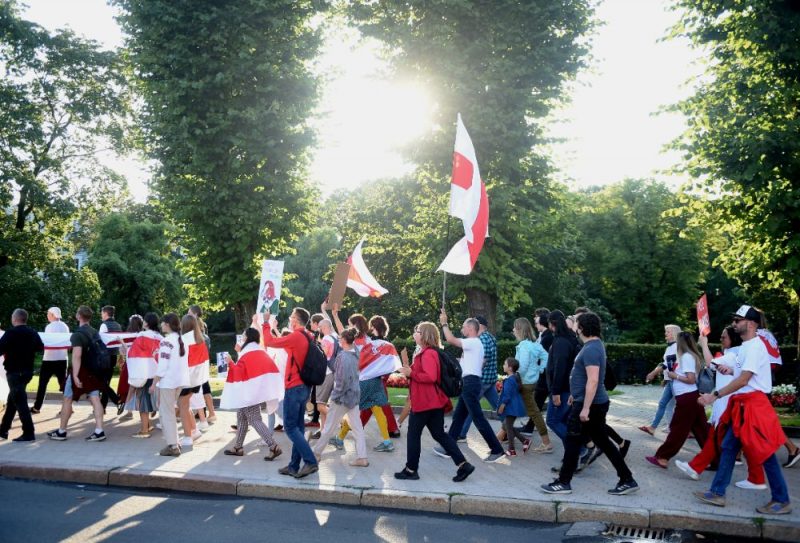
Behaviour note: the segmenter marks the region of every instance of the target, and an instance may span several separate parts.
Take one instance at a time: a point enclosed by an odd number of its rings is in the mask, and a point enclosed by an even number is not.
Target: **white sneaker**
[[[676,459],[675,465],[685,474],[692,479],[696,481],[700,478],[698,473],[686,462],[681,461]]]
[[[160,430],[163,430],[162,424],[160,422],[155,424],[155,427]]]
[[[204,432],[208,430],[209,428],[209,423],[205,421],[199,421],[197,424],[197,428],[200,432]]]
[[[185,437],[187,436],[180,438],[179,445],[182,447],[187,447],[192,446],[193,442],[192,438],[190,437]]]
[[[192,435],[191,438],[192,440],[196,440],[202,437],[202,433],[198,430],[195,430]]]
[[[736,487],[749,490],[765,490],[768,488],[767,484],[757,484],[753,483],[746,479],[736,482],[735,485]]]

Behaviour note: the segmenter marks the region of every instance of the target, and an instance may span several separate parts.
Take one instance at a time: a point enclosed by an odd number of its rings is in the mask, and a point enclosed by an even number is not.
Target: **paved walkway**
[[[704,473],[699,483],[686,478],[672,463],[667,471],[647,464],[643,457],[653,454],[666,435],[660,432],[651,438],[636,428],[650,421],[661,391],[654,387],[619,386],[623,394],[613,397],[608,421],[624,437],[633,441],[627,460],[641,489],[637,494],[616,497],[605,492],[617,482],[611,463],[601,458],[573,480],[573,494],[552,496],[539,492],[539,485],[553,480],[549,469],[561,459],[561,446],[555,438],[555,455],[528,454],[489,465],[480,461],[489,451],[474,428],[462,448],[470,462],[478,467],[464,484],[450,481],[455,469],[452,463],[431,453],[433,442],[425,433],[418,481],[398,481],[392,477],[405,463],[405,439],[394,440],[397,447],[394,453],[371,453],[369,468],[352,468],[347,463],[355,457],[355,443],[349,438],[343,453],[330,447],[324,452],[319,473],[298,481],[276,473],[288,461],[289,441],[282,432],[276,436],[285,453],[276,463],[265,463],[257,434],[251,431],[245,444],[245,457],[224,456],[222,450],[232,444],[235,413],[218,411],[218,422],[179,458],[160,457],[157,452],[164,444],[158,431],[148,440],[130,438],[138,430],[138,421],[119,422],[116,416],[106,418],[107,441],[89,444],[82,439],[93,431],[90,406],[84,401],[76,405],[67,442],[53,442],[43,434],[57,427],[58,404],[51,402],[34,418],[38,439],[31,443],[0,442],[0,476],[196,491],[295,500],[397,508],[560,522],[597,520],[641,527],[684,529],[800,542],[800,467],[784,471],[796,510],[790,515],[762,520],[754,508],[769,501],[769,491],[747,491],[731,486],[725,509],[702,504],[691,495],[692,491],[708,489],[713,473]],[[688,460],[699,450],[695,442],[688,442],[677,458]],[[375,423],[369,423],[367,432],[369,448],[380,441]],[[744,465],[735,469],[733,481],[746,477]],[[9,437],[20,434],[17,421]],[[781,448],[778,459],[785,461],[786,451]]]

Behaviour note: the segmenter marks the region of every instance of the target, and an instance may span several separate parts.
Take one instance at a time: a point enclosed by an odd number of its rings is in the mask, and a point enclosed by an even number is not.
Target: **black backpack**
[[[607,362],[606,364],[604,380],[604,387],[607,391],[611,391],[615,389],[618,383],[615,373],[613,369],[612,365]]]
[[[96,376],[108,371],[112,368],[111,363],[111,358],[109,350],[101,338],[99,333],[95,332],[93,336],[83,330],[79,330],[90,340],[88,346],[85,352],[82,353],[81,360],[81,364],[84,365],[89,372]]]
[[[450,398],[460,396],[462,389],[462,370],[458,361],[449,353],[441,349],[436,349],[439,357],[440,369],[440,380],[439,385],[442,391]]]
[[[317,343],[306,332],[302,332],[309,344],[308,351],[303,366],[299,372],[300,377],[304,384],[310,387],[320,385],[324,382],[328,367],[326,357],[324,353]]]

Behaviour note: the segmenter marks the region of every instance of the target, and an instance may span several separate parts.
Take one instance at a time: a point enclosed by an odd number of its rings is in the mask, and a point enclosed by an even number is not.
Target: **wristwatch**
[[[440,326],[442,326],[442,328],[450,327],[448,325],[448,323],[444,323]]]
[[[720,396],[719,391],[714,389],[713,394],[715,398],[719,398]]]

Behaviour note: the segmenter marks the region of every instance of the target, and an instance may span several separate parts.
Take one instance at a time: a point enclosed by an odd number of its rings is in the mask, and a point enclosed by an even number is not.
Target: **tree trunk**
[[[240,333],[250,326],[252,319],[252,315],[256,312],[255,301],[249,301],[245,302],[239,302],[233,305],[233,309],[235,320],[236,333]]]
[[[476,317],[480,315],[484,316],[487,320],[489,325],[488,328],[491,333],[496,335],[496,319],[497,301],[496,297],[483,290],[474,288],[467,288],[465,292],[467,299],[469,317]]]

